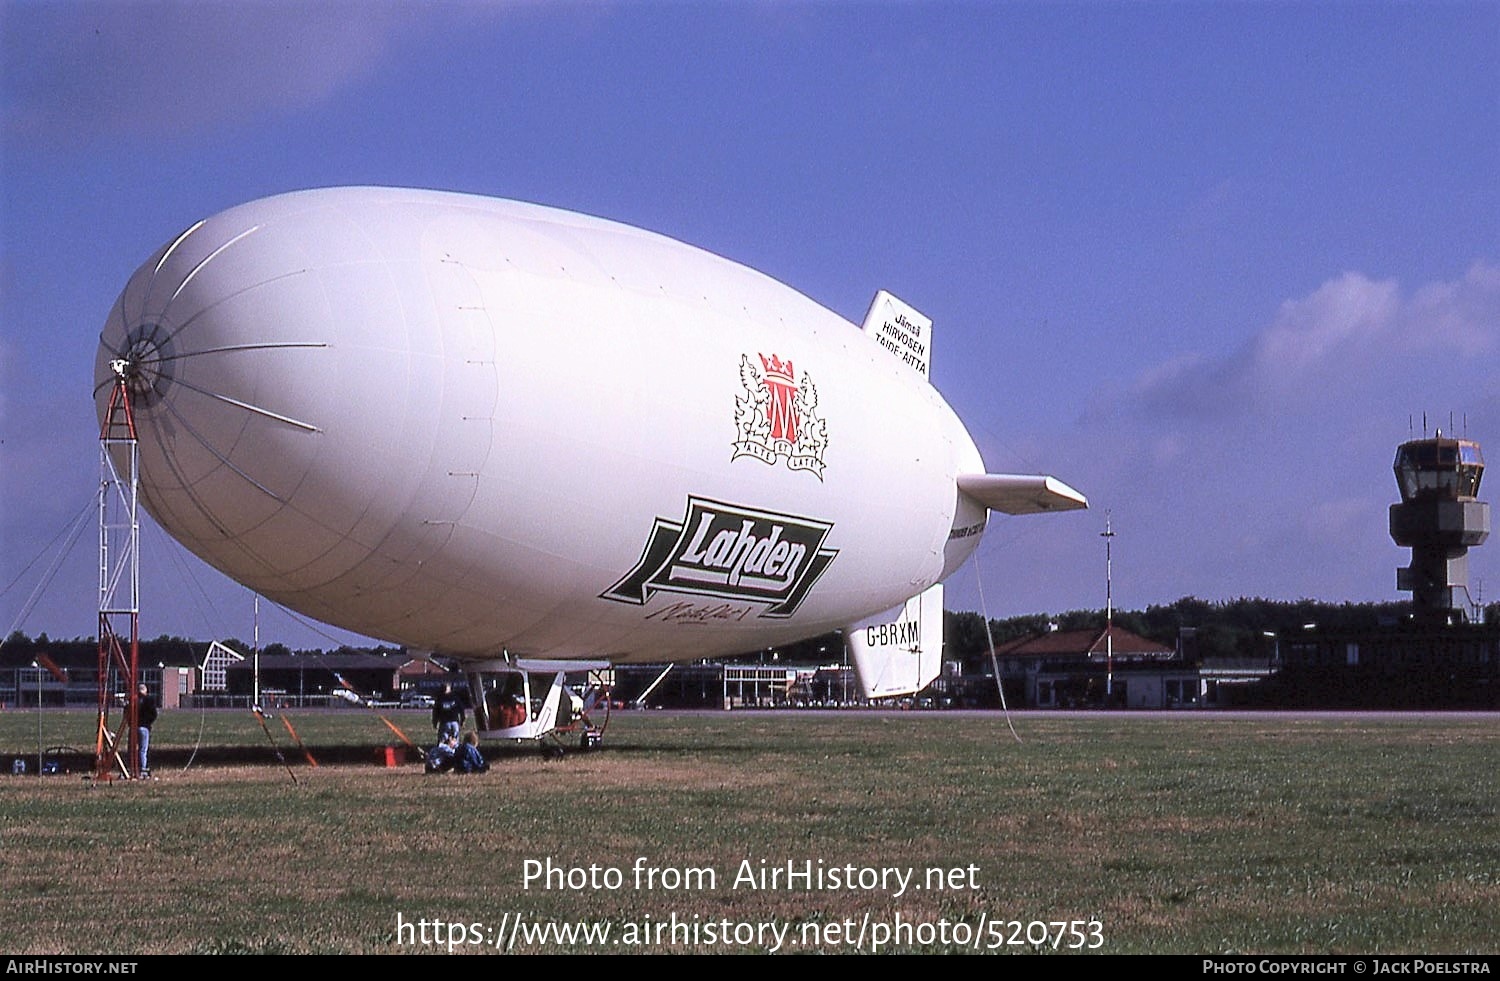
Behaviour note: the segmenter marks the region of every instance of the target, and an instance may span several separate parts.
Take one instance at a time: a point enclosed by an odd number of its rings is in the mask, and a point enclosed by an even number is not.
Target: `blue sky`
[[[993,471],[1053,472],[1091,497],[1091,513],[994,520],[975,562],[950,579],[949,606],[999,616],[1103,607],[1105,511],[1113,524],[1114,602],[1135,609],[1184,597],[1396,601],[1395,569],[1407,561],[1387,533],[1395,445],[1429,424],[1478,438],[1500,463],[1500,3],[767,3],[113,3],[0,1],[0,630],[91,637],[96,627],[98,431],[89,391],[98,330],[131,271],[187,225],[231,205],[288,189],[341,184],[416,185],[516,198],[597,214],[663,232],[763,270],[857,323],[876,289],[887,288],[935,319],[932,379],[966,421]],[[250,637],[252,599],[149,527],[144,537],[142,633]],[[261,641],[325,647],[348,638],[261,606]],[[1500,541],[1471,551],[1471,584],[1500,599]],[[60,548],[81,514],[77,544]]]

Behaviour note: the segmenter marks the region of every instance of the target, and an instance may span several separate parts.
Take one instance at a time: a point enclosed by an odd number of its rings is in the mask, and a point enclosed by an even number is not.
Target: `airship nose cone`
[[[116,381],[123,381],[134,406],[147,406],[160,401],[170,385],[175,365],[174,346],[171,336],[156,323],[142,322],[134,325],[121,336],[117,333],[113,344],[101,342],[96,382],[99,389],[112,388]]]
[[[102,419],[116,381],[123,381],[131,397],[142,443],[142,493],[149,509],[173,531],[189,531],[192,537],[231,537],[266,519],[287,502],[311,459],[306,439],[321,430],[311,364],[323,343],[315,335],[321,326],[303,314],[289,325],[266,307],[280,303],[276,281],[294,271],[266,266],[253,242],[255,228],[233,231],[221,223],[202,223],[169,244],[131,277],[105,325],[96,362],[95,395]],[[202,492],[238,482],[240,491],[226,497]]]
[[[380,466],[393,446],[421,444],[422,414],[402,410],[411,375],[411,349],[418,330],[405,315],[383,258],[360,248],[356,223],[320,199],[288,196],[234,209],[195,226],[162,248],[128,280],[102,331],[95,372],[95,400],[102,422],[118,379],[130,392],[139,436],[141,503],[175,538],[219,569],[269,596],[287,601],[347,572],[369,556],[369,546],[389,533],[394,511],[381,503],[401,500],[403,476],[412,466]],[[385,429],[366,422],[391,419]]]

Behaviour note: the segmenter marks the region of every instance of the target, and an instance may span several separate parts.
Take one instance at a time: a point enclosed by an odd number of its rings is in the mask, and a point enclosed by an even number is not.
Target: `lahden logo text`
[[[643,605],[658,591],[761,603],[767,606],[761,617],[780,618],[792,616],[838,552],[822,546],[833,525],[827,522],[744,507],[690,496],[681,522],[657,517],[637,567],[600,596],[614,601]]]

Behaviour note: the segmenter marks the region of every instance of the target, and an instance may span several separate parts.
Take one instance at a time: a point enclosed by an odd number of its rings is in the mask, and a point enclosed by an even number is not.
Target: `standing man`
[[[155,700],[151,696],[145,682],[138,685],[136,722],[139,750],[139,776],[144,779],[150,777],[148,754],[151,728],[157,718],[158,708]]]
[[[454,692],[452,682],[446,682],[442,692],[434,702],[432,714],[432,723],[441,738],[451,738],[455,746],[458,742],[462,725],[466,717],[464,701]]]

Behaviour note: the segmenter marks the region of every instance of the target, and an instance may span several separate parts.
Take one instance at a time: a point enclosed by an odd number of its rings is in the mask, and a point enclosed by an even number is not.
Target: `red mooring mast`
[[[110,364],[115,378],[101,429],[99,522],[98,720],[96,736],[95,778],[108,778],[116,771],[128,778],[140,778],[139,740],[135,723],[139,702],[139,601],[138,444],[130,382],[135,365],[123,357]],[[109,729],[109,714],[118,685],[124,685],[124,713],[119,732]],[[120,734],[126,735],[124,748],[120,744]]]

